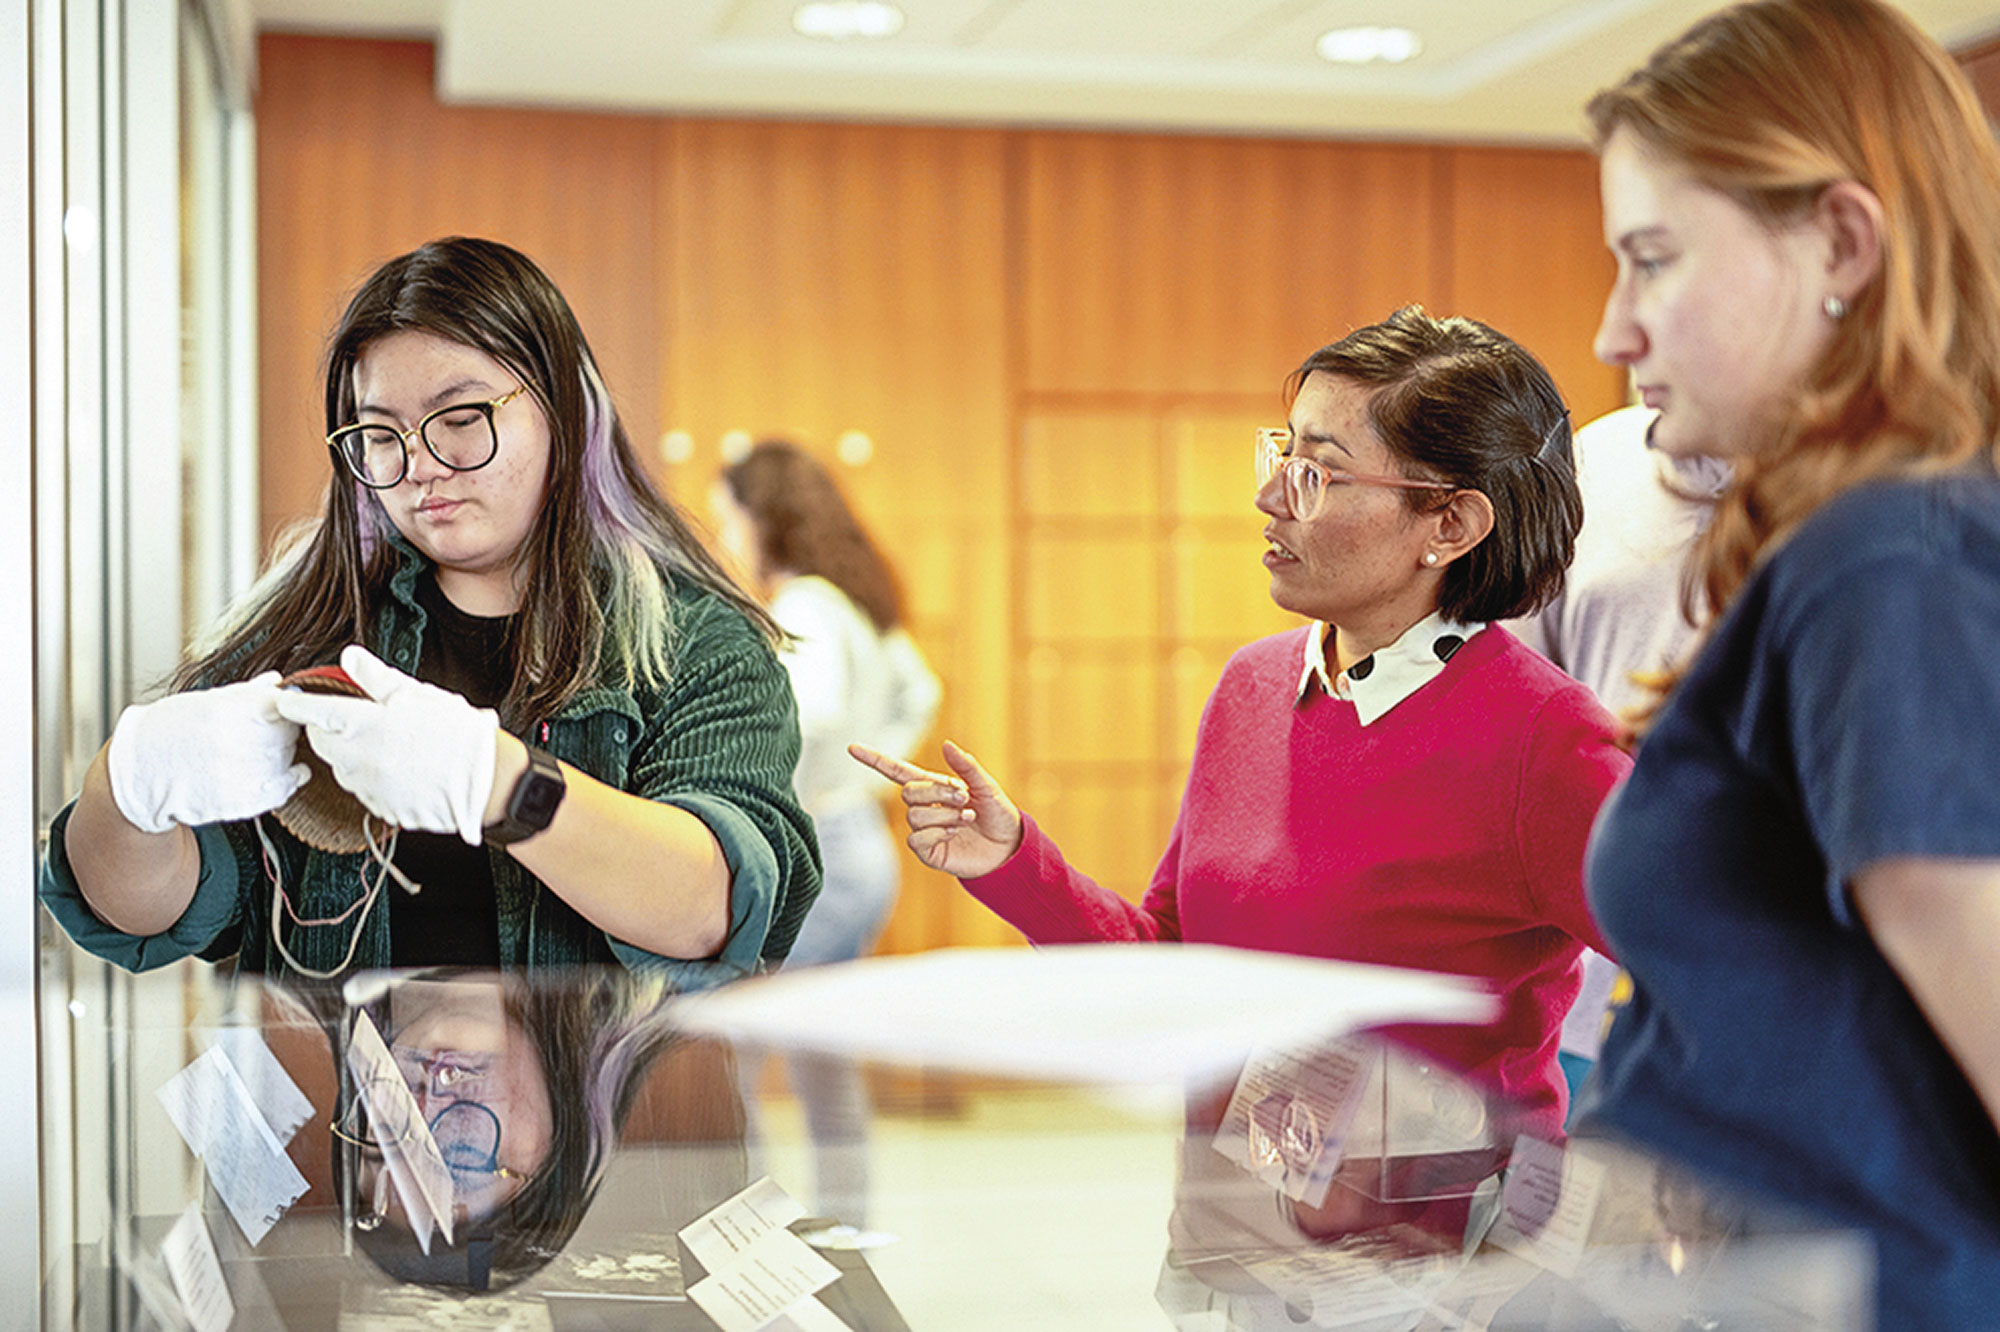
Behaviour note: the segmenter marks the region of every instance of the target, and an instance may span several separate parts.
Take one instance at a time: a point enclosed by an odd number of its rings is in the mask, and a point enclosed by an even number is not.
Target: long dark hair
[[[670,675],[674,628],[669,599],[670,579],[685,579],[735,604],[776,642],[777,630],[768,617],[706,551],[687,516],[659,492],[641,467],[574,314],[553,282],[526,255],[495,241],[456,237],[433,241],[378,268],[359,288],[330,339],[325,376],[325,420],[328,433],[354,420],[354,369],[367,346],[386,335],[413,329],[479,350],[505,365],[526,385],[550,423],[551,453],[546,500],[521,552],[523,599],[516,618],[510,691],[499,710],[509,726],[549,716],[577,693],[607,677],[656,687]],[[176,676],[175,688],[330,662],[347,643],[371,641],[376,610],[401,559],[399,539],[374,493],[337,468],[328,486],[323,514],[296,534],[260,580]]]
[[[723,485],[754,521],[763,568],[826,578],[863,610],[879,632],[886,633],[898,626],[904,618],[900,590],[890,565],[860,523],[830,471],[793,442],[771,438],[757,443],[742,460],[722,470]]]
[[[1582,520],[1582,502],[1574,471],[1568,410],[1550,374],[1528,350],[1483,323],[1461,317],[1435,318],[1413,304],[1312,354],[1287,381],[1288,405],[1310,374],[1323,373],[1370,387],[1369,418],[1390,453],[1409,476],[1485,493],[1494,508],[1495,524],[1487,538],[1447,568],[1440,588],[1439,611],[1459,622],[1482,622],[1527,616],[1560,592]],[[1405,502],[1419,512],[1439,507],[1436,493],[1405,491]]]

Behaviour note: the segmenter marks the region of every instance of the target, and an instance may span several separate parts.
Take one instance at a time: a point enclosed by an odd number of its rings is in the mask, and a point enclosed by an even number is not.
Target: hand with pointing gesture
[[[962,879],[977,878],[996,870],[1018,851],[1023,836],[1020,811],[971,755],[947,740],[942,751],[956,777],[924,770],[859,744],[847,747],[852,757],[900,786],[911,832],[907,844],[925,865]]]

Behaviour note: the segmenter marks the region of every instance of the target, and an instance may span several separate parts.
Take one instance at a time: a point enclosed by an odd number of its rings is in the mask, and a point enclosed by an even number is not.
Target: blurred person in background
[[[851,960],[870,952],[890,916],[897,894],[901,866],[876,780],[847,760],[846,745],[858,742],[901,759],[912,755],[936,722],[941,686],[903,626],[903,599],[892,569],[826,467],[793,442],[767,439],[723,470],[711,491],[711,512],[719,542],[767,603],[771,615],[791,638],[781,656],[798,701],[802,744],[796,789],[817,830],[824,870],[823,890],[800,930],[787,966],[803,966]],[[850,1060],[796,1054],[787,1060],[789,1077],[806,1110],[814,1146],[819,1210],[847,1225],[861,1228],[866,1220],[868,1099],[865,1084]]]
[[[1640,404],[1615,410],[1577,430],[1574,451],[1585,517],[1562,591],[1533,616],[1508,625],[1520,639],[1587,686],[1619,720],[1632,725],[1657,696],[1654,686],[1687,654],[1696,632],[1684,593],[1688,553],[1707,523],[1731,472],[1728,463],[1701,456],[1675,457],[1652,447],[1649,436],[1657,414]],[[1583,985],[1563,1029],[1561,1060],[1573,1098],[1597,1055],[1618,967],[1601,953],[1585,953]]]

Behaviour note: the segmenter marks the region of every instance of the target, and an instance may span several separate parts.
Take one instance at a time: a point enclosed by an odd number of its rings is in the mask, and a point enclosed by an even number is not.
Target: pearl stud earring
[[[1828,320],[1839,321],[1848,313],[1848,306],[1844,299],[1836,295],[1829,294],[1823,298],[1822,309]]]
[[[1423,563],[1427,566],[1433,566],[1437,564],[1438,560],[1437,552],[1431,551],[1425,553],[1423,557]]]

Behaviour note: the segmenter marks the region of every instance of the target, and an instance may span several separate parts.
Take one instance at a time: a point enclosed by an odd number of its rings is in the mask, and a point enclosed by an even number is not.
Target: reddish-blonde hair
[[[1593,98],[1587,109],[1599,150],[1619,130],[1775,225],[1805,217],[1827,185],[1854,180],[1874,193],[1883,208],[1881,268],[1838,325],[1831,347],[1799,391],[1780,436],[1747,450],[1689,566],[1689,595],[1719,614],[1759,562],[1808,516],[1841,493],[1868,480],[2000,459],[2000,156],[1981,108],[1951,58],[1900,12],[1875,0],[1758,0],[1720,11],[1657,51],[1641,69]]]

